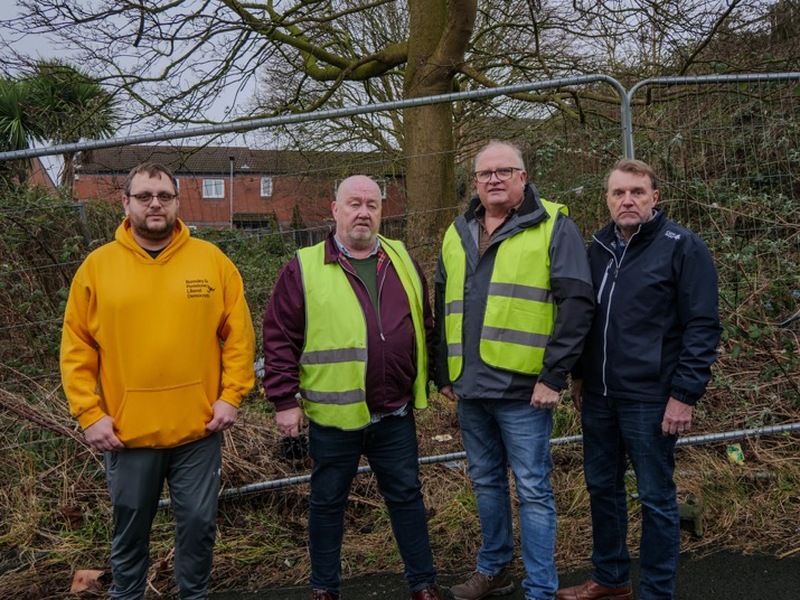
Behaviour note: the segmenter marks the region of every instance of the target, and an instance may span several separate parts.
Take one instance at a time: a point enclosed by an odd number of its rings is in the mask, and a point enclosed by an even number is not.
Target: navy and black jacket
[[[708,248],[694,233],[667,219],[663,211],[657,210],[652,220],[641,225],[623,250],[619,249],[613,222],[596,233],[588,250],[597,307],[579,366],[574,375],[582,375],[584,391],[592,394],[639,401],[666,402],[670,396],[691,406],[705,393],[721,332],[718,311],[717,273]]]

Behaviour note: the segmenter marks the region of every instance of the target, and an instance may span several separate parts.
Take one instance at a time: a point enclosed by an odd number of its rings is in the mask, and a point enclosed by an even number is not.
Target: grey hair
[[[492,140],[480,149],[476,155],[474,163],[474,169],[477,170],[478,161],[482,154],[491,149],[498,147],[503,147],[511,149],[514,153],[518,160],[518,165],[523,171],[526,170],[522,152],[518,146],[510,142],[496,140]]]

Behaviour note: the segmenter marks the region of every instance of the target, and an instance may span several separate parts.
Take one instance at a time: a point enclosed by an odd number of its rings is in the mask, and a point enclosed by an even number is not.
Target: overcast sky
[[[37,35],[31,34],[9,37],[8,31],[0,30],[0,53],[5,54],[4,48],[10,47],[16,52],[34,59],[59,58],[75,64],[75,59],[70,55],[69,51],[62,48],[54,48],[47,35]],[[118,138],[126,136],[151,132],[152,128],[145,122],[133,120],[132,124],[120,129],[113,137]],[[60,161],[55,157],[40,157],[52,177],[56,182],[60,169]],[[223,97],[216,102],[218,109],[211,111],[210,118],[219,120],[225,118],[224,106],[232,104],[231,100]],[[245,146],[249,143],[247,136],[228,137],[218,143],[229,145]],[[10,12],[3,18],[12,18],[21,12],[15,1],[9,8],[9,0],[0,0],[4,4],[3,8]],[[175,140],[179,143],[199,143],[198,140]]]

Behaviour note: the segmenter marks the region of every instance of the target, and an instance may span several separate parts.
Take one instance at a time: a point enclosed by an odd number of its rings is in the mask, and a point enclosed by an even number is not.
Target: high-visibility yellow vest
[[[543,364],[544,351],[554,326],[556,309],[551,293],[549,248],[558,212],[568,215],[568,209],[564,205],[541,200],[549,218],[537,225],[526,229],[500,242],[496,255],[489,286],[480,339],[480,358],[488,365],[505,370],[532,375],[540,372]],[[448,370],[451,381],[456,381],[463,369],[463,340],[464,292],[466,273],[466,254],[455,226],[451,224],[446,233],[443,243],[442,256],[447,276],[445,291],[445,333],[448,351]]]
[[[297,251],[301,268],[306,314],[305,344],[301,355],[299,368],[301,403],[307,417],[316,423],[346,430],[359,429],[371,423],[366,398],[367,326],[363,309],[346,274],[338,262],[325,264],[325,242]],[[412,391],[415,408],[427,408],[428,360],[422,303],[422,282],[411,258],[402,242],[380,237],[382,248],[388,255],[408,297],[415,334],[417,372]]]

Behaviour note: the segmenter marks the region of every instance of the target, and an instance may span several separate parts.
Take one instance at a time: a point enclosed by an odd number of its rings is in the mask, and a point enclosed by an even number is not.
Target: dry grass
[[[22,395],[3,392],[0,396],[4,409],[1,425],[4,432],[0,466],[5,481],[14,482],[0,490],[2,521],[0,528],[0,598],[30,599],[66,598],[74,570],[107,567],[111,515],[99,458],[86,450],[62,406],[44,413],[50,401],[24,405]],[[679,448],[677,479],[681,500],[693,493],[703,502],[705,533],[701,538],[685,531],[682,549],[702,552],[723,549],[787,556],[800,552],[800,463],[797,459],[798,434],[749,439],[743,442],[744,465],[732,465],[727,460],[724,443]],[[213,583],[215,589],[251,589],[307,582],[309,571],[305,540],[308,487],[300,484],[221,501]],[[422,467],[425,496],[430,515],[430,530],[439,569],[447,573],[471,570],[479,543],[479,528],[472,491],[462,464],[440,463]],[[235,428],[225,434],[224,487],[229,488],[306,474],[307,466],[286,463],[278,454],[278,434],[262,399],[254,399]],[[371,475],[360,475],[354,484],[347,514],[342,573],[348,578],[379,571],[402,572],[402,565],[393,542],[388,517]],[[579,445],[555,446],[553,482],[560,512],[556,560],[561,570],[587,565],[591,546],[590,520]],[[754,400],[760,396],[751,384],[748,394],[734,395],[713,387],[699,415],[695,434],[740,429],[771,416],[784,422],[800,421],[797,403],[769,393],[760,405]],[[419,437],[422,456],[461,452],[454,403],[437,396],[429,410],[418,414]],[[153,529],[150,585],[154,597],[172,592],[173,522],[168,508],[160,512]],[[556,411],[557,435],[578,434],[573,408],[567,403]],[[640,526],[637,501],[631,501],[631,545],[634,551]],[[20,406],[27,406],[31,418],[26,419]],[[59,396],[50,392],[45,395],[51,402]],[[779,382],[769,384],[780,392]]]

